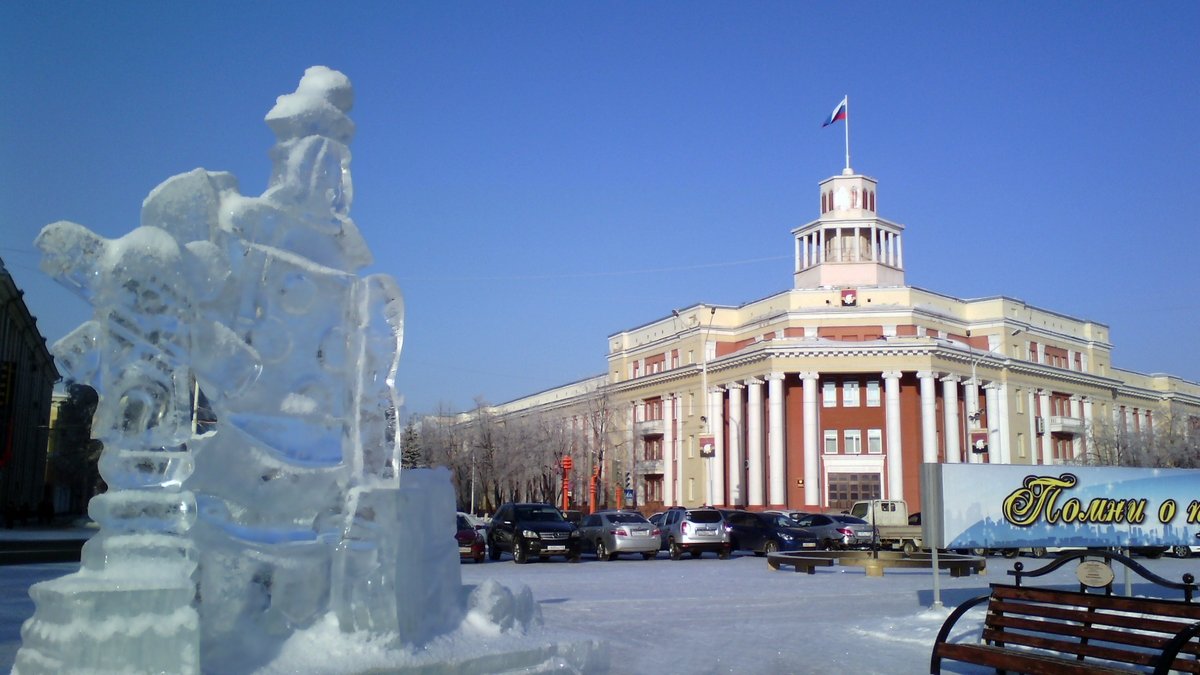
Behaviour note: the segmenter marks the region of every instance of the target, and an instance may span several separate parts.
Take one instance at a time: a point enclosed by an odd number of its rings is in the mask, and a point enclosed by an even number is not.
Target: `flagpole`
[[[849,128],[850,124],[849,119],[849,114],[848,93],[845,97],[846,105],[845,134],[845,163],[846,174],[850,174],[851,172],[849,144]]]

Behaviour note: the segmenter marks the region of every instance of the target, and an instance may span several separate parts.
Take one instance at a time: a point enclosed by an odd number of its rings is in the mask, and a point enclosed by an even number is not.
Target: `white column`
[[[724,425],[724,392],[723,387],[713,387],[710,393],[710,428],[714,436],[715,456],[710,462],[713,493],[710,498],[709,505],[714,506],[727,504],[725,496],[725,474],[724,467],[726,459]]]
[[[1010,449],[1002,443],[999,427],[998,400],[998,385],[990,383],[984,386],[988,425],[989,463],[1011,463]]]
[[[781,507],[786,505],[786,474],[784,413],[784,373],[772,373],[767,377],[768,385],[768,459],[770,478],[768,497],[768,505]]]
[[[998,437],[1001,444],[1002,462],[1011,464],[1013,460],[1012,443],[1010,436],[1010,418],[1008,390],[1007,384],[1003,382],[998,382],[996,392]],[[989,400],[988,407],[989,413],[992,409]]]
[[[748,397],[746,426],[747,430],[748,506],[764,506],[764,486],[765,472],[763,436],[763,379],[753,378],[748,381]]]
[[[1084,445],[1084,452],[1090,452],[1091,448],[1087,444],[1086,436],[1092,433],[1093,429],[1094,420],[1093,401],[1091,397],[1086,397],[1083,402],[1083,415],[1085,436]]]
[[[626,471],[630,477],[630,485],[634,490],[636,496],[637,484],[637,477],[635,469],[636,449],[636,432],[637,408],[638,404],[634,403],[628,408],[627,415],[627,431],[626,433],[628,450],[626,454],[627,458]],[[632,504],[625,502],[626,509]],[[623,477],[621,477],[623,483]]]
[[[731,383],[726,387],[729,394],[729,446],[728,457],[729,499],[731,505],[738,506],[746,506],[745,475],[743,444],[743,439],[745,432],[745,424],[743,410],[743,395],[744,385],[740,383]]]
[[[903,268],[902,241],[897,233],[895,236],[896,256],[896,268]]]
[[[922,414],[922,462],[927,463],[937,463],[938,459],[936,431],[936,374],[929,371],[917,372],[920,383],[920,395]]]
[[[1049,393],[1045,390],[1039,390],[1038,394],[1039,404],[1039,414],[1043,419],[1044,431],[1040,439],[1041,451],[1041,460],[1042,464],[1049,465],[1054,463],[1053,453],[1052,438],[1049,429],[1050,397]]]
[[[1035,465],[1039,463],[1040,453],[1040,438],[1036,432],[1036,420],[1038,416],[1038,403],[1036,390],[1030,389],[1026,397],[1026,404],[1029,411],[1028,420],[1028,430],[1030,442],[1030,453],[1029,462]]]
[[[979,393],[979,383],[977,377],[973,377],[964,384],[964,392],[966,407],[968,434],[973,429],[983,428],[981,423],[982,415],[978,405]],[[984,455],[971,452],[968,447],[968,463],[982,463]]]
[[[1077,420],[1081,420],[1082,416],[1081,407],[1081,398],[1078,396],[1070,396],[1070,414],[1073,419]],[[1074,434],[1072,441],[1072,459],[1076,459],[1081,456],[1083,447],[1083,434]]]
[[[899,371],[882,372],[885,388],[885,411],[886,445],[888,478],[886,498],[895,500],[904,498],[903,464],[901,434],[900,387],[900,379],[903,374]]]
[[[949,375],[942,378],[943,388],[944,416],[946,463],[961,463],[960,428],[958,406],[958,394],[957,387],[960,377],[956,375]]]
[[[663,423],[664,427],[663,446],[663,498],[664,506],[672,506],[678,504],[675,491],[676,481],[675,482],[676,460],[674,426],[674,413],[675,399],[674,394],[667,394],[663,399]]]
[[[795,240],[794,248],[795,266],[795,272],[800,272],[803,268],[803,248],[802,244],[803,238],[798,236]]]
[[[805,505],[810,506],[821,506],[822,500],[819,467],[819,456],[818,433],[819,428],[817,398],[818,400],[818,373],[814,372],[799,373],[803,383],[803,423],[804,453],[804,475]]]

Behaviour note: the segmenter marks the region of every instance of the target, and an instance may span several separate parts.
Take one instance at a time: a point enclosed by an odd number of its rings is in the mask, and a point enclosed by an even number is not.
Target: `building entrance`
[[[854,502],[862,500],[878,499],[882,497],[881,488],[882,481],[879,473],[830,472],[828,476],[828,507],[834,511],[848,510]]]

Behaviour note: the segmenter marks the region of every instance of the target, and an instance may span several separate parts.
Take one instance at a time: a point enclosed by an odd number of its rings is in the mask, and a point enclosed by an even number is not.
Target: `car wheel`
[[[1032,557],[1039,558],[1045,556],[1046,552],[1046,547],[1031,547],[1031,553]]]
[[[526,564],[529,560],[529,555],[525,543],[521,541],[517,541],[514,545],[513,552],[513,559],[516,564]]]
[[[778,552],[780,548],[779,544],[772,540],[767,542],[764,548],[764,554],[769,555]]]
[[[642,552],[642,556],[644,560],[651,560],[657,557],[657,552]]]
[[[671,560],[680,560],[682,557],[682,550],[676,542],[672,541],[669,544],[669,554]]]
[[[728,546],[719,550],[718,554],[718,558],[722,560],[728,560],[731,556],[731,550]]]
[[[832,540],[827,539],[820,542],[820,549],[825,550],[834,550],[834,545]]]
[[[917,552],[917,546],[912,540],[908,540],[903,543],[902,550],[906,555],[910,555]]]
[[[501,555],[501,551],[494,541],[488,543],[488,554],[489,558],[493,561],[498,561]]]
[[[598,560],[611,561],[616,557],[609,553],[602,540],[596,540],[595,546],[596,556]]]
[[[1007,548],[1002,550],[1002,556],[1008,559],[1016,558],[1019,553],[1018,549],[1011,548]]]
[[[1182,545],[1177,545],[1172,547],[1171,551],[1173,556],[1179,558],[1188,558],[1190,555],[1190,547]]]
[[[973,548],[969,550],[969,554],[976,556],[983,557],[987,556],[987,548]]]
[[[1160,548],[1153,547],[1137,551],[1144,557],[1151,559],[1160,559],[1165,552],[1166,551]]]

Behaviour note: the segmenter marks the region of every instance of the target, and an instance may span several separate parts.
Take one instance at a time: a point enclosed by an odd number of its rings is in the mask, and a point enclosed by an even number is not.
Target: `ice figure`
[[[80,572],[30,588],[37,612],[24,625],[14,673],[61,673],[85,666],[96,671],[198,673],[209,663],[236,663],[248,671],[273,657],[262,649],[332,613],[343,630],[397,635],[401,644],[419,644],[460,624],[466,614],[453,536],[454,495],[445,474],[399,476],[395,379],[403,328],[401,292],[390,276],[356,276],[372,258],[349,213],[353,192],[349,169],[353,91],[346,76],[324,67],[308,68],[295,93],[280,97],[265,119],[276,136],[270,185],[260,197],[242,197],[232,174],[197,170],[168,179],[143,202],[140,228],[108,241],[71,222],[48,225],[37,239],[45,270],[94,305],[94,317],[52,347],[70,378],[93,385],[101,395],[92,431],[106,446],[99,466],[109,490],[91,501],[89,512],[102,529],[85,547]]]

